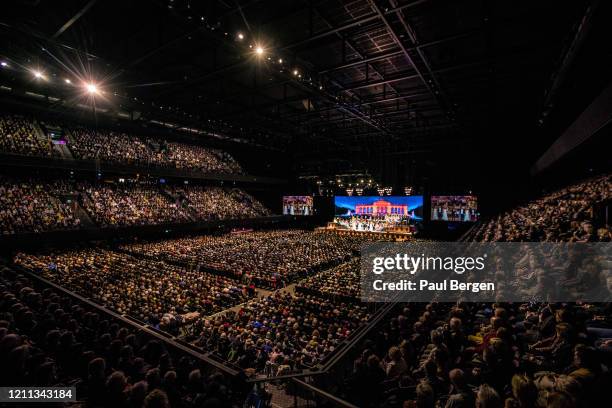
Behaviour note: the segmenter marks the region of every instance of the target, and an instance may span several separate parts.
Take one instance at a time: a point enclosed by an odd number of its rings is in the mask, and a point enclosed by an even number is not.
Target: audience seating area
[[[612,367],[612,337],[610,305],[578,304],[527,304],[431,303],[425,305],[415,303],[398,305],[397,311],[389,315],[382,327],[372,331],[372,335],[355,352],[357,356],[344,390],[344,397],[363,408],[385,406],[426,407],[582,407],[601,406],[612,380],[608,367]]]
[[[229,154],[220,150],[182,143],[167,141],[153,137],[145,137],[107,129],[96,129],[80,126],[62,126],[65,133],[67,147],[75,159],[86,160],[99,160],[106,162],[119,164],[160,167],[218,174],[244,174],[240,164]],[[30,156],[61,157],[60,153],[54,149],[51,140],[45,136],[34,120],[19,115],[3,114],[0,118],[0,152]]]
[[[361,244],[370,240],[357,235],[353,236],[298,230],[277,230],[215,236],[202,236],[127,245],[122,248],[129,252],[180,263],[186,265],[198,265],[244,279],[265,287],[277,288],[297,279],[317,272],[325,268],[349,259],[355,255]]]
[[[332,299],[358,300],[360,292],[360,258],[356,258],[352,260],[307,278],[299,282],[296,287],[296,290],[305,293],[317,293],[325,297]]]
[[[0,176],[0,235],[9,235],[28,232],[42,232],[54,230],[66,230],[75,229],[80,226],[80,219],[76,217],[70,204],[63,203],[57,194],[70,188],[65,182],[59,181],[50,182],[41,180],[29,179],[16,179]]]
[[[244,368],[271,375],[314,366],[319,363],[356,330],[364,325],[372,315],[372,307],[354,302],[354,298],[343,299],[346,295],[357,293],[358,287],[353,272],[359,260],[331,269],[338,282],[343,282],[344,288],[316,287],[309,278],[298,285],[309,288],[308,293],[277,292],[256,297],[255,280],[251,274],[243,274],[240,280],[220,274],[203,271],[204,262],[180,267],[166,250],[188,246],[187,240],[169,240],[162,243],[126,246],[118,251],[101,247],[66,251],[34,254],[18,253],[14,259],[15,264],[121,314],[125,314],[172,334],[186,333],[183,338],[206,351],[214,351],[220,358]],[[266,258],[273,250],[284,250],[290,266],[297,262],[305,262],[305,268],[315,271],[314,266],[333,260],[332,255],[344,259],[358,247],[358,241],[353,237],[303,231],[267,231],[215,237],[226,246],[234,240],[253,240],[261,247],[266,246],[268,252],[254,255],[253,261]],[[260,264],[259,275],[264,276],[265,268],[281,262],[280,256]],[[194,244],[210,245],[214,237],[201,237],[193,240]],[[218,315],[214,314],[244,302],[239,308]],[[341,248],[337,252],[327,253],[333,247]],[[311,247],[322,249],[313,252]],[[131,256],[126,250],[134,252]],[[325,276],[333,274],[322,272]]]
[[[0,177],[0,235],[10,235],[20,233],[78,229],[82,224],[75,209],[80,206],[99,227],[116,227],[190,222],[229,219],[252,218],[272,215],[270,211],[249,194],[239,189],[229,189],[191,185],[180,187],[181,194],[177,196],[174,188],[142,183],[92,183],[83,181],[73,182],[63,179],[51,181],[37,178],[18,178]],[[65,195],[74,198],[69,204],[65,199]]]
[[[84,208],[92,217],[99,226],[108,226],[147,225],[189,221],[188,211],[182,209],[181,206],[162,194],[156,186],[128,186],[119,184],[117,185],[89,185],[83,191],[88,195],[84,202]]]
[[[357,351],[350,377],[342,386],[344,398],[362,407],[396,406],[411,407],[582,407],[601,406],[612,383],[612,304],[566,303],[441,303],[400,303],[382,326],[374,331]],[[600,176],[562,189],[510,211],[490,221],[477,224],[463,240],[468,241],[610,242],[610,230],[602,225],[596,232],[594,226],[598,224],[597,214],[602,205],[610,200],[610,176]]]
[[[61,292],[41,286],[8,268],[0,266],[0,360],[2,364],[0,383],[4,386],[71,386],[76,387],[78,406],[105,407],[227,407],[244,402],[247,389],[219,372],[215,372],[190,356],[175,349],[170,349],[165,343],[131,327]]]
[[[373,237],[295,230],[272,230],[212,236],[201,236],[122,245],[115,249],[101,247],[35,254],[18,253],[14,263],[108,307],[164,330],[249,372],[276,376],[319,365],[374,317],[376,305],[359,302],[359,246]],[[564,407],[601,406],[602,391],[612,384],[612,325],[610,304],[566,303],[399,303],[352,351],[355,357],[343,381],[334,385],[335,393],[361,407]],[[464,239],[471,241],[547,241],[570,242],[610,241],[610,231],[601,225],[597,215],[610,198],[610,177],[594,178],[547,195],[488,222],[482,220]],[[72,186],[58,183],[56,190],[86,192],[91,204],[83,203],[86,209],[102,198],[127,206],[115,213],[125,213],[130,208],[142,208],[144,215],[130,214],[127,218],[158,222],[173,213],[177,217],[211,217],[215,212],[191,203],[210,200],[221,192],[256,212],[257,208],[243,192],[184,186],[159,191],[150,186],[137,186],[130,192],[120,191],[127,186]],[[106,398],[120,398],[108,390],[117,382],[151,390],[159,375],[172,370],[157,359],[150,364],[155,374],[133,375],[133,365],[121,366],[123,349],[127,350],[129,331],[110,330],[108,322],[100,330],[110,332],[105,341],[116,346],[86,354],[89,365],[107,364],[117,371],[78,367],[63,368],[66,363],[57,350],[65,350],[62,333],[56,343],[43,339],[41,355],[63,369],[62,374],[89,384],[92,369]],[[40,297],[31,294],[32,289],[24,290],[21,277],[0,281],[10,291],[0,299],[0,333],[12,347],[0,340],[0,352],[19,350],[21,334],[32,332],[32,315],[14,304],[22,302],[40,308]],[[45,309],[70,336],[69,346],[81,333],[74,324],[88,325],[88,321],[63,316],[69,313],[81,317],[79,307],[60,312],[46,303]],[[172,394],[163,387],[165,376],[160,389],[166,397],[181,401],[192,385],[180,386]],[[156,193],[168,199],[174,211],[160,212]],[[116,214],[95,218],[99,222],[117,218]],[[256,286],[280,290],[269,293],[257,291]],[[89,386],[81,386],[83,395],[88,395]],[[136,361],[136,347],[128,354]],[[182,379],[191,384],[191,374]],[[284,288],[293,281],[296,287]]]
[[[596,217],[598,210],[612,199],[612,176],[604,175],[566,187],[504,213],[488,221],[482,221],[476,225],[463,240],[488,242],[501,241],[511,242],[522,241],[563,242],[583,242],[604,241],[609,242],[611,238],[610,230],[602,226],[596,230],[597,222]]]
[[[209,318],[202,319],[192,328],[194,343],[206,350],[213,351],[226,360],[239,366],[244,369],[253,369],[257,372],[273,376],[287,374],[296,370],[315,366],[331,353],[357,329],[367,322],[372,317],[368,305],[351,302],[334,301],[314,294],[308,295],[297,293],[278,292],[271,295],[249,301],[238,310],[229,312]]]
[[[173,196],[178,198],[181,202],[185,203],[192,218],[201,219],[253,218],[265,215],[270,215],[270,211],[253,197],[242,190],[195,186],[186,187],[169,187],[168,192]]]
[[[54,155],[50,140],[44,138],[37,131],[33,122],[23,117],[19,116],[0,115],[0,151],[15,154],[48,157]]]
[[[179,327],[201,315],[206,316],[223,310],[245,301],[254,295],[253,289],[232,278],[191,270],[151,259],[143,259],[123,253],[101,248],[92,248],[58,253],[51,253],[32,255],[21,253],[14,258],[15,263],[44,277],[76,292],[122,314],[126,314],[166,331],[176,334]]]

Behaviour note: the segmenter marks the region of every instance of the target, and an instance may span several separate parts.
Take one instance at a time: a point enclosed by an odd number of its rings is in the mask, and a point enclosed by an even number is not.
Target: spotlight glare
[[[296,68],[293,72],[293,75],[296,76],[300,73],[298,71]]]
[[[98,93],[98,89],[96,85],[92,83],[87,83],[85,87],[86,87],[87,92],[91,94],[96,94]]]
[[[239,40],[243,40],[244,39],[244,35],[242,33],[238,33],[237,37],[238,37]]]
[[[35,78],[40,79],[44,79],[44,78],[43,74],[39,71],[35,71],[33,72],[35,77]]]
[[[256,48],[256,52],[258,55],[262,55],[264,51],[262,47],[261,46],[257,46]]]
[[[283,61],[281,57],[278,61],[280,63],[284,62]]]
[[[3,60],[0,64],[2,67],[7,67],[8,65],[8,63],[4,61]]]
[[[65,80],[64,80],[66,84],[71,84],[71,80],[66,78]]]

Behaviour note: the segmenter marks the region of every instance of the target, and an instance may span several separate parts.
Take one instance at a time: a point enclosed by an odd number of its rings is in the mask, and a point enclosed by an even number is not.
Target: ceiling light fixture
[[[96,85],[92,83],[87,83],[85,86],[86,89],[88,93],[92,94],[96,94],[98,93],[98,89]]]

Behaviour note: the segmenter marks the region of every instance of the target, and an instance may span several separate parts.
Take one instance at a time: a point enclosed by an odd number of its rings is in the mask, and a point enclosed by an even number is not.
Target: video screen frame
[[[294,195],[290,196],[282,196],[282,207],[283,215],[289,215],[308,216],[313,215],[314,210],[313,201],[313,196],[309,195]]]
[[[475,222],[479,220],[478,203],[478,198],[474,195],[432,195],[430,198],[430,205],[431,209],[430,213],[431,221],[452,222]]]
[[[384,232],[403,227],[408,228],[423,220],[424,197],[420,195],[410,196],[334,196],[334,223],[345,229],[361,231]]]

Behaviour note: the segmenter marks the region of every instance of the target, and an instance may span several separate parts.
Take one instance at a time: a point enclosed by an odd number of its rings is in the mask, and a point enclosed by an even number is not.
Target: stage
[[[346,228],[334,222],[330,222],[324,227],[320,227],[316,228],[317,231],[321,231],[343,235],[362,236],[368,237],[369,236],[376,240],[403,241],[410,241],[413,237],[413,233],[410,226],[399,226],[391,227],[382,231],[356,230]]]

